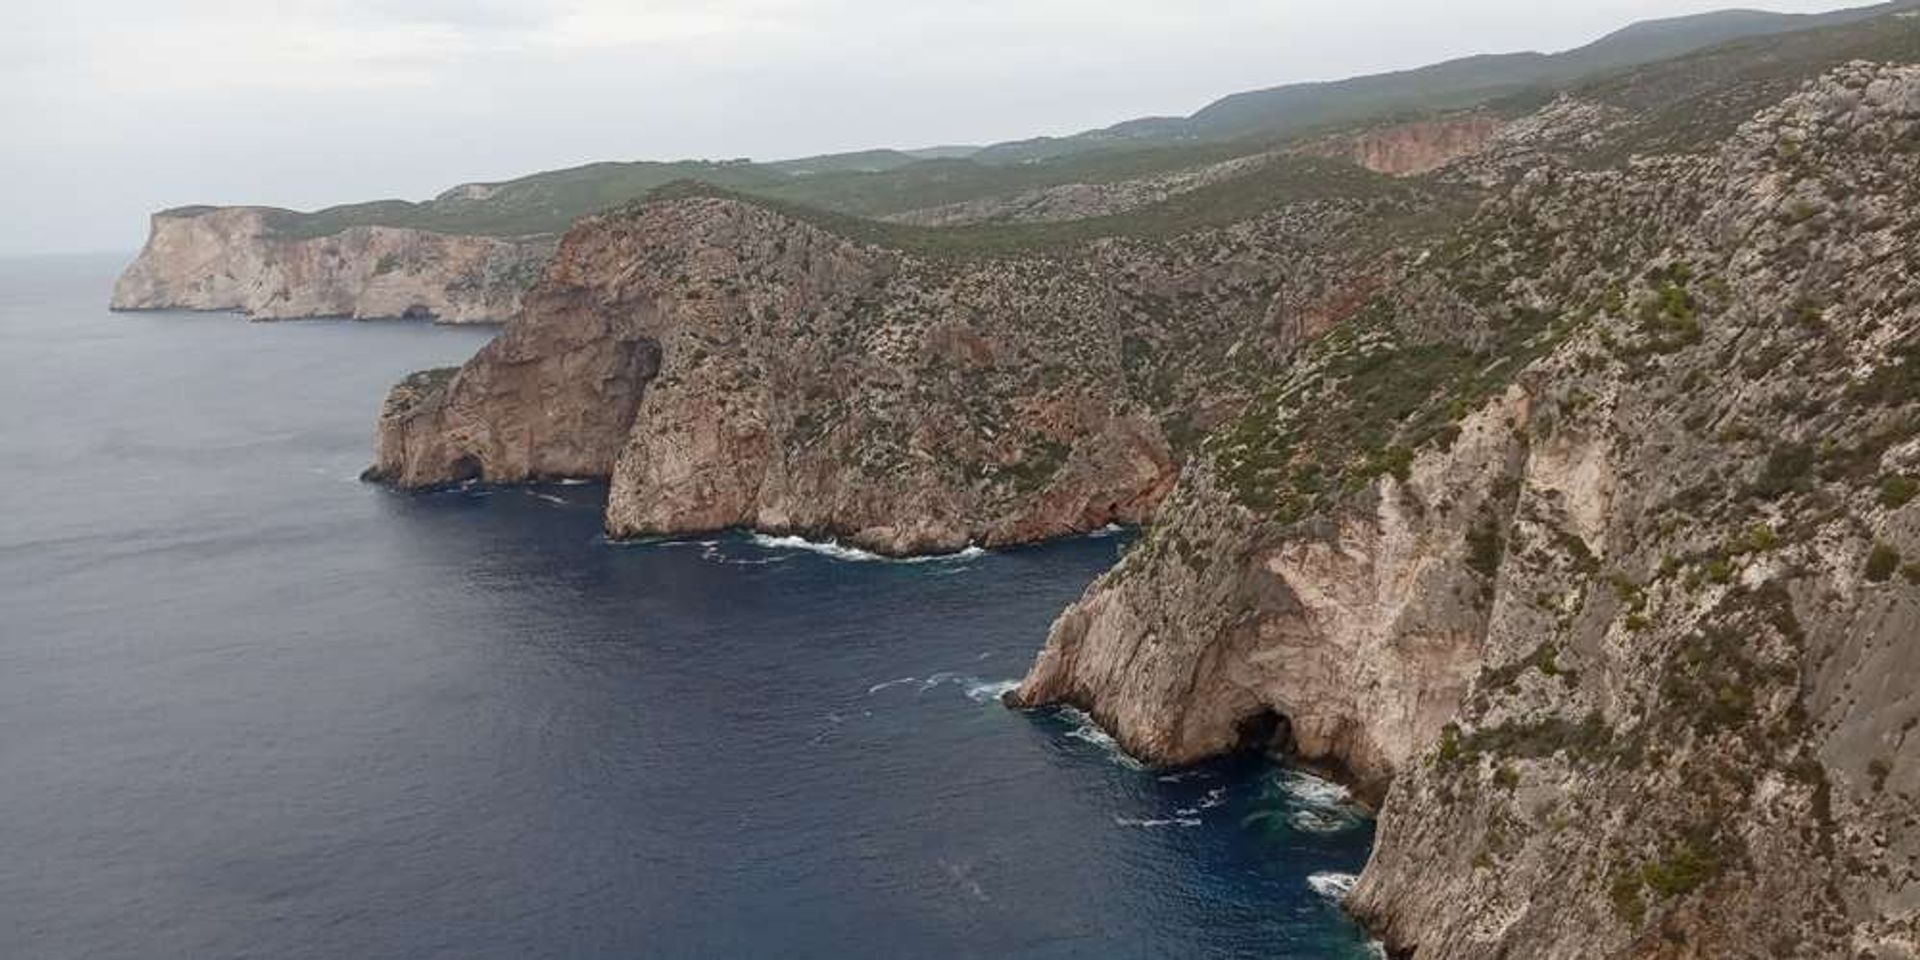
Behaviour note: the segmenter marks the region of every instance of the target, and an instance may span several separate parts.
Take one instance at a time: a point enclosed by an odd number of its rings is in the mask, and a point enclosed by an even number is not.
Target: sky
[[[1731,6],[1729,0],[1340,0],[401,0],[8,0],[0,37],[0,254],[136,250],[152,210],[191,203],[264,204],[302,209],[384,197],[425,199],[450,186],[607,159],[782,158],[873,147],[989,142],[1080,131],[1143,115],[1185,115],[1230,92],[1404,68],[1474,53],[1570,49],[1636,20]],[[1765,9],[1805,12],[1850,5],[1842,0],[1760,0]]]

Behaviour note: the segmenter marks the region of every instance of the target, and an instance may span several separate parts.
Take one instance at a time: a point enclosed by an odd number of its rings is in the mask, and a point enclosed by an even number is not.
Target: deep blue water
[[[993,702],[991,684],[1023,673],[1053,616],[1115,558],[1121,536],[919,564],[853,561],[734,536],[674,545],[607,545],[597,534],[601,490],[587,486],[402,495],[358,483],[383,389],[405,371],[464,359],[489,331],[324,321],[260,325],[214,314],[112,315],[103,309],[117,258],[0,260],[0,908],[0,958],[1015,957],[1019,958],[1344,957],[1365,955],[1354,930],[1308,878],[1361,866],[1372,830],[1257,760],[1170,775],[1134,768],[1072,716],[1014,714]]]

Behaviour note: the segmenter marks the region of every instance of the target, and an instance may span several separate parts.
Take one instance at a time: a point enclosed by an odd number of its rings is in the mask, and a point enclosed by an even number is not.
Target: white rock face
[[[254,207],[184,209],[154,215],[148,243],[115,285],[111,306],[118,310],[180,309],[237,311],[259,320],[329,317],[371,318],[420,317],[448,323],[502,322],[518,310],[522,293],[536,279],[554,244],[550,238],[506,239],[442,234],[412,229],[360,225],[323,237],[286,236],[274,228],[281,211]]]

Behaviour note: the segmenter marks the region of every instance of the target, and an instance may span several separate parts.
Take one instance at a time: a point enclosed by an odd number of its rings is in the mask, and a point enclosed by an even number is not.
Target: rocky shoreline
[[[1920,68],[1855,63],[1836,70],[1694,150],[1603,159],[1669,119],[1567,100],[1508,125],[1451,166],[1403,185],[1349,179],[1253,208],[1234,221],[955,256],[917,246],[924,234],[848,235],[837,225],[725,195],[669,196],[585,221],[567,236],[508,331],[462,368],[410,377],[387,398],[372,476],[403,487],[576,476],[608,478],[610,535],[671,535],[737,527],[836,539],[889,556],[1018,543],[1133,522],[1147,525],[1139,545],[1059,619],[1011,704],[1083,708],[1143,761],[1182,765],[1253,744],[1341,773],[1382,810],[1377,850],[1348,904],[1399,955],[1426,957],[1915,956],[1920,836],[1908,811],[1920,782],[1904,740],[1920,719],[1903,679],[1919,674],[1920,525],[1912,505],[1920,448],[1912,378],[1920,327]]]
[[[360,225],[317,238],[286,234],[278,225],[282,211],[249,207],[219,208],[200,207],[155,213],[145,247],[116,283],[109,305],[119,311],[168,310],[235,311],[257,321],[325,317],[360,319],[429,319],[444,323],[502,323],[519,311],[521,299],[555,246],[552,238],[507,239],[443,234],[404,228]]]

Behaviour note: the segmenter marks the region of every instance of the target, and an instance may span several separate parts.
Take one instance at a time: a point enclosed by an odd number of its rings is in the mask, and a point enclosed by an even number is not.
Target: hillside
[[[613,537],[670,536],[738,527],[840,540],[892,555],[1022,543],[1138,520],[1147,529],[1135,548],[1057,620],[1012,705],[1082,708],[1141,760],[1181,765],[1248,748],[1277,752],[1340,777],[1381,810],[1376,851],[1347,904],[1401,957],[1452,958],[1913,957],[1920,923],[1920,774],[1910,745],[1920,673],[1920,391],[1920,16],[1885,17],[1733,42],[1455,116],[1479,141],[1437,167],[1396,178],[1346,162],[1409,136],[1400,122],[1336,131],[1169,188],[1095,197],[1096,216],[1053,220],[1027,205],[945,227],[876,222],[752,193],[685,182],[575,225],[505,333],[460,368],[416,373],[387,396],[370,477],[408,488],[581,476],[609,480],[605,525]]]
[[[1821,15],[1786,15],[1736,11],[1635,24],[1589,45],[1566,53],[1479,56],[1410,71],[1325,83],[1298,84],[1224,97],[1187,118],[1147,118],[1077,135],[969,148],[935,148],[924,151],[873,150],[767,163],[740,161],[606,162],[530,175],[508,181],[460,185],[424,202],[386,200],[337,206],[309,213],[276,211],[272,226],[288,237],[318,237],[354,226],[384,226],[500,237],[559,232],[581,217],[619,205],[675,180],[698,179],[725,188],[863,216],[878,216],[1062,184],[1111,182],[1243,155],[1289,136],[1391,117],[1486,104],[1524,90],[1551,90],[1627,66],[1653,62],[1743,37],[1763,36],[1864,20],[1920,1],[1897,2]]]
[[[1636,23],[1585,46],[1558,54],[1520,53],[1474,56],[1412,70],[1328,82],[1295,84],[1227,96],[1186,117],[1134,121],[1069,137],[1040,139],[992,146],[974,156],[983,162],[1016,162],[1111,147],[1119,143],[1276,139],[1308,131],[1402,115],[1475,106],[1523,91],[1561,88],[1617,70],[1653,63],[1730,41],[1856,23],[1917,6],[1914,0],[1895,1],[1816,15],[1791,15],[1739,10]]]

